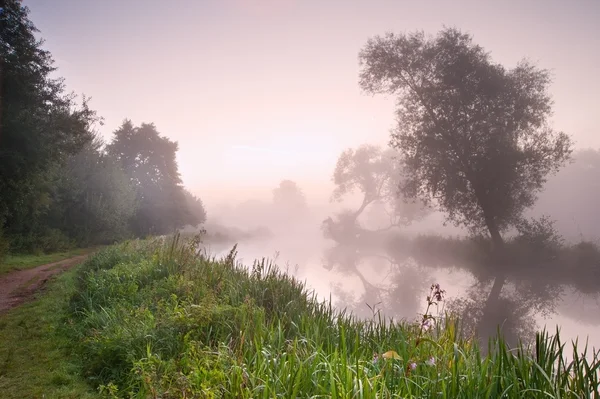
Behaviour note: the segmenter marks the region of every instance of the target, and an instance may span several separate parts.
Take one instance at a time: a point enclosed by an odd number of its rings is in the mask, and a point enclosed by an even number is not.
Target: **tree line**
[[[79,101],[75,95],[67,91],[64,79],[57,76],[52,56],[43,46],[43,41],[35,37],[38,31],[28,15],[29,9],[16,0],[3,1],[0,13],[0,252],[56,251],[70,247],[110,243],[123,238],[167,233],[187,225],[197,226],[206,220],[206,214],[202,201],[183,187],[176,160],[178,144],[161,135],[153,123],[143,123],[137,127],[128,119],[115,131],[110,142],[104,143],[97,131],[103,120],[89,106],[89,99],[84,97]]]

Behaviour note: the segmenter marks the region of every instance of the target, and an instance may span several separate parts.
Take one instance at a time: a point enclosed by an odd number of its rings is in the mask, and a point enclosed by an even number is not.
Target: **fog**
[[[209,233],[205,242],[205,251],[214,256],[224,256],[237,243],[238,262],[250,266],[254,261],[266,258],[306,283],[309,290],[313,290],[321,300],[331,300],[340,309],[346,309],[363,318],[373,317],[374,308],[387,317],[416,321],[425,310],[427,293],[431,284],[438,283],[448,292],[443,310],[462,312],[466,323],[475,323],[476,316],[490,289],[490,282],[486,275],[480,273],[478,259],[447,248],[461,239],[469,239],[467,230],[444,224],[444,213],[433,211],[420,220],[390,230],[378,238],[349,246],[327,238],[323,226],[326,219],[344,210],[360,208],[362,196],[357,192],[340,202],[333,200],[325,205],[297,202],[288,210],[275,193],[281,188],[275,187],[269,200],[247,199],[213,208],[206,226]],[[545,327],[552,333],[559,327],[564,339],[588,340],[590,347],[600,348],[600,266],[594,257],[587,266],[592,268],[592,280],[587,283],[559,278],[564,274],[534,269],[532,273],[516,271],[503,292],[505,311],[495,315],[494,322],[499,324],[509,343],[515,345],[518,339],[530,342],[535,332]],[[575,152],[573,161],[547,182],[535,207],[528,211],[529,216],[552,215],[565,246],[576,245],[582,241],[596,243],[600,237],[600,220],[596,208],[600,195],[600,187],[594,178],[600,170],[600,151],[586,150]],[[368,206],[359,218],[362,229],[381,230],[389,221]],[[223,231],[220,237],[212,237],[210,231]],[[302,195],[301,187],[295,186],[298,196]]]
[[[600,349],[600,212],[600,137],[596,133],[599,125],[600,81],[595,78],[600,60],[600,2],[512,1],[489,3],[466,0],[447,3],[330,1],[184,1],[175,5],[158,2],[98,2],[25,0],[71,91],[92,94],[91,104],[105,120],[97,133],[107,141],[127,117],[137,124],[153,122],[158,133],[178,143],[177,162],[184,187],[201,199],[207,214],[204,243],[207,253],[220,257],[237,243],[238,261],[250,266],[255,259],[269,258],[305,282],[319,296],[362,317],[372,317],[374,307],[387,316],[415,320],[423,310],[430,285],[438,282],[448,293],[444,306],[462,317],[467,334],[500,325],[509,342],[531,339],[534,331],[559,325],[565,338],[590,338],[590,344]],[[410,128],[434,125],[411,106],[413,99],[382,71],[375,35],[423,31],[432,36],[446,26],[464,30],[504,68],[491,68],[489,74],[517,81],[529,71],[518,63],[523,57],[547,70],[538,84],[547,90],[528,106],[509,104],[498,126],[485,125],[486,138],[469,149],[483,170],[501,172],[499,195],[490,195],[492,173],[457,183],[460,173],[429,173],[415,154],[423,149],[409,140]],[[531,148],[521,149],[539,168],[541,176],[511,158],[516,146],[507,145],[496,132],[518,118],[516,131],[538,134],[520,142],[547,146],[531,157]],[[496,201],[488,208],[453,193],[472,191],[473,181],[481,182],[482,192]],[[404,184],[405,192],[413,190],[412,202],[400,192],[405,172],[400,165],[412,156],[413,185]],[[446,151],[430,144],[429,164],[453,163]],[[435,194],[442,179],[447,200],[425,205],[423,196]],[[463,224],[446,223],[451,210],[468,220]],[[513,96],[524,102],[520,84],[510,84]],[[498,231],[507,245],[502,251],[488,249],[498,243]],[[528,110],[542,103],[530,119],[513,110]],[[571,161],[562,163],[571,149],[561,131],[573,140]],[[536,191],[538,183],[544,186],[534,202],[527,193]],[[359,66],[358,55],[363,50],[368,61]],[[521,216],[542,221],[521,224]],[[457,51],[438,52],[451,60]],[[490,208],[496,211],[496,216],[482,215]],[[484,163],[491,156],[500,166]]]

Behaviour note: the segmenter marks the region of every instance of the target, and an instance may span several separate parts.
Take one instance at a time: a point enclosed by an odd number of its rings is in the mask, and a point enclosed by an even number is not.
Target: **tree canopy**
[[[496,244],[502,244],[501,232],[518,222],[524,210],[532,206],[548,175],[557,171],[570,156],[572,144],[566,133],[554,131],[549,125],[552,103],[548,90],[551,81],[549,72],[523,60],[510,70],[493,61],[488,53],[474,43],[470,35],[453,28],[446,28],[433,37],[427,37],[421,32],[406,34],[388,34],[371,38],[360,52],[360,87],[369,94],[384,93],[397,95],[397,125],[391,136],[391,146],[399,152],[402,158],[406,179],[400,187],[405,195],[435,202],[446,213],[448,220],[477,232],[487,229]]]
[[[107,153],[118,161],[128,177],[136,192],[137,202],[137,213],[133,216],[131,226],[135,235],[166,234],[187,225],[192,225],[196,226],[205,221],[206,215],[202,204],[192,194],[184,192],[176,160],[176,152],[178,148],[178,144],[159,134],[154,124],[143,123],[138,127],[134,126],[130,120],[125,120],[121,126],[115,131],[113,139],[107,147]]]
[[[65,92],[63,79],[50,77],[55,70],[51,54],[42,48],[43,41],[36,38],[37,29],[28,17],[29,9],[16,0],[3,1],[0,16],[0,225],[10,235],[29,235],[39,228],[40,219],[47,212],[50,201],[51,181],[57,169],[93,139],[93,125],[99,121],[94,111],[88,109],[86,97],[79,106],[74,95]]]

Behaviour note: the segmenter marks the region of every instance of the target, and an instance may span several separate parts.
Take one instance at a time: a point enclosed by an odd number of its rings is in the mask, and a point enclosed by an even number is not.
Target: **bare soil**
[[[85,254],[56,262],[43,265],[34,268],[13,272],[0,277],[0,313],[2,313],[32,299],[36,293],[42,289],[51,277],[68,269],[84,261],[90,254]]]

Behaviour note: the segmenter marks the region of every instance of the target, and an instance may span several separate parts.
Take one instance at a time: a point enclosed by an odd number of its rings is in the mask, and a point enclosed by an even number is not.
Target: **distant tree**
[[[120,164],[129,178],[137,194],[137,210],[132,219],[132,228],[134,233],[139,236],[151,234],[167,234],[190,223],[190,213],[188,209],[188,202],[181,181],[176,160],[176,153],[178,149],[178,144],[160,135],[153,124],[143,124],[139,127],[135,127],[130,120],[125,120],[121,126],[115,131],[113,140],[107,147],[108,154],[115,158]]]
[[[284,213],[288,217],[297,217],[306,213],[308,208],[305,196],[296,183],[290,180],[283,180],[273,191],[273,203],[277,211]]]
[[[98,119],[93,111],[89,109],[85,97],[81,106],[77,105],[73,95],[65,93],[63,79],[50,77],[55,70],[51,54],[42,48],[43,41],[36,38],[37,29],[28,17],[29,9],[16,0],[2,1],[0,16],[0,227],[3,222],[8,235],[15,236],[33,235],[39,226],[39,219],[48,211],[49,201],[50,180],[58,167],[71,155],[76,153],[92,139],[91,128]]]
[[[488,231],[498,255],[502,253],[503,239],[501,233],[521,219],[524,210],[532,206],[548,175],[558,170],[570,156],[572,143],[565,133],[556,133],[548,124],[552,103],[548,90],[550,82],[549,72],[524,61],[509,70],[491,60],[489,54],[473,42],[471,36],[452,28],[442,30],[435,38],[427,38],[422,32],[396,35],[391,33],[370,39],[360,53],[360,86],[368,93],[397,94],[397,126],[391,137],[391,146],[400,152],[407,177],[400,187],[406,195],[436,202],[446,214],[449,221],[465,226],[475,232]],[[497,300],[505,280],[504,272],[499,267],[489,301]]]
[[[389,228],[408,224],[426,214],[427,210],[420,201],[406,201],[399,191],[398,187],[403,175],[400,164],[395,160],[396,152],[390,149],[384,151],[379,147],[371,145],[363,145],[355,149],[347,149],[339,156],[333,176],[335,187],[332,197],[333,201],[341,201],[347,196],[356,192],[361,193],[363,197],[360,207],[352,214],[355,220],[370,206],[380,206],[389,218]]]

